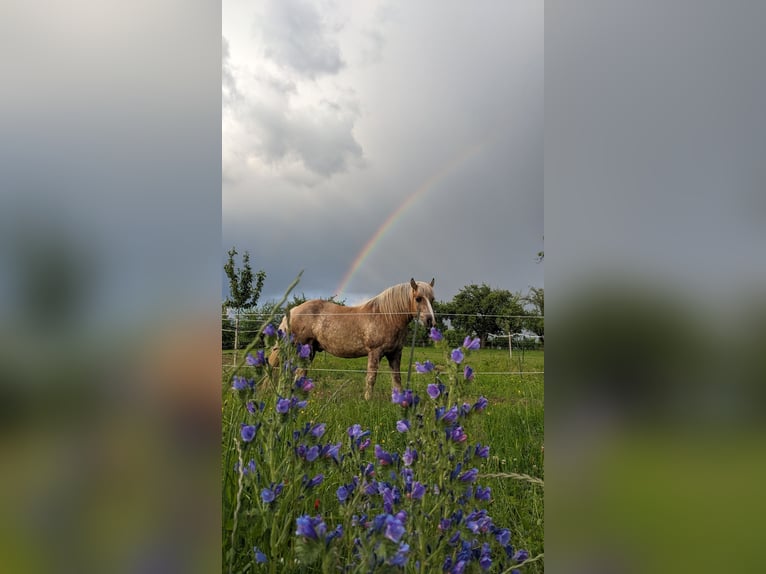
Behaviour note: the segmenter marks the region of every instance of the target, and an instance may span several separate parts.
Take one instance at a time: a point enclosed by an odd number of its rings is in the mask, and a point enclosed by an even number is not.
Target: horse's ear
[[[430,281],[430,286],[433,287],[435,283],[435,278],[432,278],[431,283]]]
[[[418,286],[414,279],[415,278],[411,278],[410,284],[413,290],[417,291],[418,290]]]

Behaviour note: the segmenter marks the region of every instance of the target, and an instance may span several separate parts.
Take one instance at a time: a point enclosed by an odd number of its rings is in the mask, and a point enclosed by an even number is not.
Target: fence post
[[[239,317],[239,313],[237,310],[235,317],[235,331],[234,344],[233,361],[232,366],[236,366],[237,355],[238,345],[238,337]]]

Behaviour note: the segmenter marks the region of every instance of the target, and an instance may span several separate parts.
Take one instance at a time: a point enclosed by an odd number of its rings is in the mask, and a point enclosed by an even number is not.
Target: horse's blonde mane
[[[376,296],[367,301],[364,306],[369,308],[375,312],[380,312],[389,320],[394,320],[406,313],[410,312],[410,296],[412,289],[411,283],[402,283],[388,288]],[[430,297],[432,294],[432,288],[429,284],[422,282],[418,282],[419,291],[425,296]]]

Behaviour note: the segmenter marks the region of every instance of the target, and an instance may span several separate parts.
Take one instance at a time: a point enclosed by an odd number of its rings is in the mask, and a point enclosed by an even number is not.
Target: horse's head
[[[430,283],[420,282],[416,282],[412,277],[410,283],[412,290],[410,297],[410,305],[412,313],[419,321],[422,324],[429,328],[435,325],[435,318],[432,305],[434,298],[433,285],[434,287],[434,278]]]

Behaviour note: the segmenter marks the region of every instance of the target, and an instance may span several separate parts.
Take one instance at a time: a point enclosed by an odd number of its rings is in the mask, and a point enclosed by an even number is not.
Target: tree
[[[544,336],[544,288],[530,287],[528,294],[523,297],[523,301],[531,306],[532,309],[530,314],[542,316],[539,318],[533,319],[529,321],[528,328],[532,331],[541,336]]]
[[[451,302],[442,305],[445,311],[445,319],[449,319],[452,326],[459,331],[461,336],[474,335],[480,337],[482,346],[485,345],[487,335],[503,332],[507,333],[520,329],[523,322],[519,317],[508,317],[508,315],[522,315],[526,314],[520,301],[521,295],[502,289],[493,289],[485,284],[480,285],[472,284],[462,288]]]
[[[235,316],[234,347],[235,351],[239,348],[239,335],[240,317],[245,310],[256,306],[262,290],[266,274],[263,270],[259,270],[254,277],[250,264],[250,256],[246,250],[242,257],[242,268],[235,268],[234,258],[238,253],[235,247],[228,251],[228,260],[224,266],[224,270],[229,280],[229,296],[224,303],[225,307],[232,310]],[[252,284],[255,278],[255,285]]]

